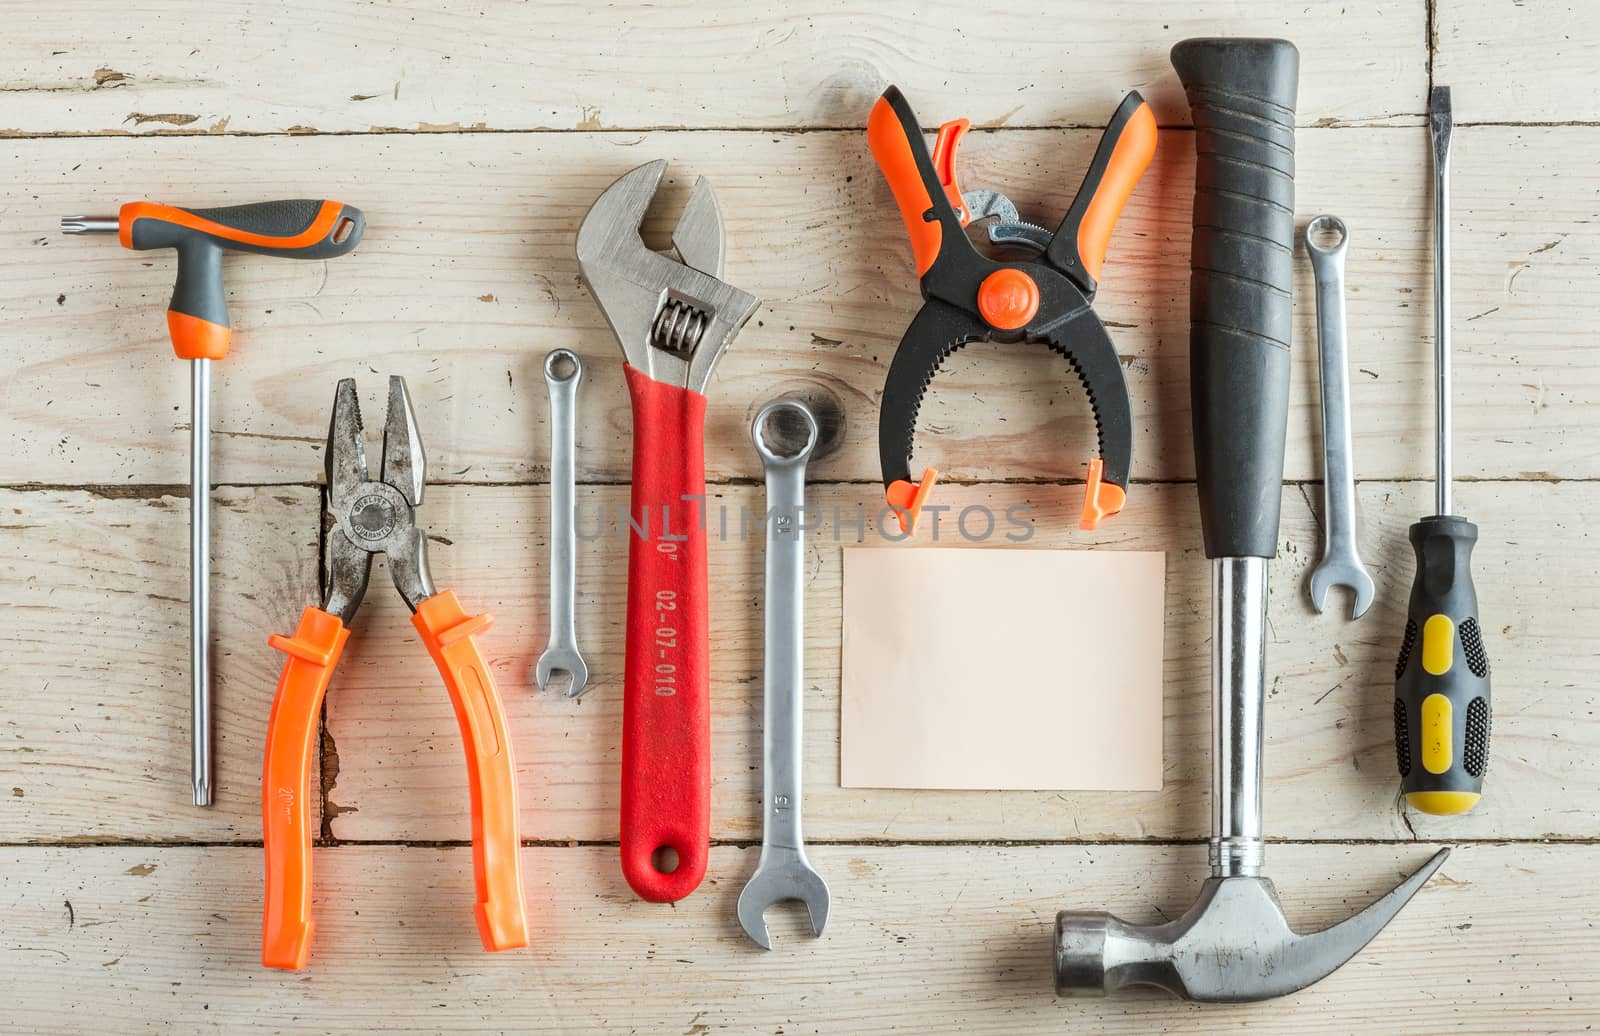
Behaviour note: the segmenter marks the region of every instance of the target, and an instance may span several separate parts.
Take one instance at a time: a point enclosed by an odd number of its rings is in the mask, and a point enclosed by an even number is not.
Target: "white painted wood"
[[[7,0],[0,58],[6,102],[0,130],[24,133],[277,133],[558,129],[861,127],[873,100],[892,81],[924,105],[940,105],[981,125],[1099,124],[1130,87],[1146,91],[1166,123],[1187,122],[1187,111],[1166,54],[1175,42],[1194,35],[1283,35],[1298,42],[1305,56],[1299,116],[1304,123],[1415,120],[1426,85],[1424,6],[1361,0],[1333,12],[1266,1],[1062,6],[1041,0],[982,9],[959,3],[863,6],[835,0],[762,6],[545,3],[531,5],[499,0],[467,7],[438,0],[375,8],[352,0],[302,0],[265,7],[156,0],[135,6],[103,2],[51,5]]]
[[[133,496],[81,491],[0,491],[0,555],[7,573],[6,592],[0,596],[0,624],[6,652],[7,699],[0,711],[0,841],[219,840],[260,839],[261,745],[281,657],[265,645],[286,602],[313,603],[317,593],[318,491],[301,487],[223,488],[213,493],[213,695],[217,804],[207,811],[193,807],[190,777],[190,707],[187,491]]]
[[[111,1004],[121,1033],[209,1030],[273,1032],[806,1032],[1145,1033],[1240,1028],[1327,1034],[1400,1031],[1493,1034],[1579,1032],[1600,1012],[1600,983],[1591,962],[1600,947],[1587,892],[1596,862],[1595,846],[1476,845],[1457,848],[1440,873],[1361,955],[1315,987],[1281,1000],[1232,1007],[1185,1004],[1153,991],[1104,1000],[1062,1000],[1053,995],[1049,942],[1057,909],[1110,907],[1135,923],[1152,923],[1186,909],[1206,872],[1202,847],[889,847],[829,845],[810,854],[833,891],[833,915],[820,941],[801,934],[802,916],[779,907],[768,918],[776,948],[768,954],[748,944],[734,921],[734,903],[756,851],[715,849],[703,889],[672,908],[638,901],[620,880],[613,847],[525,848],[522,855],[532,947],[491,956],[481,951],[471,918],[470,854],[463,848],[346,847],[316,850],[316,934],[309,968],[296,974],[259,967],[260,850],[149,847],[4,850],[6,934],[0,941],[0,983],[15,992],[7,1020],[28,1033],[72,1033],[103,1026]],[[1274,847],[1267,860],[1291,923],[1309,930],[1349,916],[1426,858],[1434,845]]]
[[[0,720],[0,980],[18,1031],[467,1031],[1144,1033],[1242,1028],[1312,1032],[1580,1032],[1600,1015],[1588,905],[1600,808],[1600,735],[1595,734],[1597,430],[1595,127],[1591,10],[1569,1],[1160,4],[852,7],[401,3],[0,3],[0,442],[0,555],[11,578],[0,602],[9,692]],[[812,944],[793,913],[774,912],[775,953],[747,946],[731,913],[758,838],[759,545],[714,543],[714,838],[711,873],[701,892],[671,909],[636,901],[614,859],[625,553],[620,542],[582,545],[580,622],[596,685],[579,703],[534,694],[525,677],[543,642],[547,426],[540,364],[548,348],[575,347],[590,364],[579,439],[580,499],[618,509],[626,498],[631,426],[612,339],[578,279],[571,238],[588,204],[615,175],[650,157],[673,159],[666,207],[682,204],[694,173],[714,180],[729,228],[728,278],[766,300],[712,386],[707,459],[716,498],[734,509],[759,500],[746,424],[765,400],[795,390],[844,415],[839,450],[813,465],[815,502],[877,504],[876,405],[889,357],[918,300],[908,244],[859,129],[886,83],[901,84],[928,126],[964,114],[980,126],[963,151],[963,184],[1002,188],[1043,221],[1058,220],[1122,91],[1140,88],[1170,131],[1114,236],[1097,307],[1118,340],[1134,401],[1137,479],[1127,512],[1093,535],[1073,530],[1093,431],[1079,391],[1043,351],[973,347],[955,355],[925,404],[915,461],[944,470],[938,503],[1032,504],[1043,545],[1167,550],[1165,789],[1143,796],[847,791],[837,788],[839,551],[817,534],[808,605],[807,822],[836,903],[828,935]],[[1414,904],[1354,962],[1314,989],[1267,1005],[1203,1009],[1154,996],[1064,1003],[1050,993],[1049,932],[1057,908],[1106,906],[1137,922],[1175,916],[1203,876],[1208,815],[1207,578],[1193,502],[1186,313],[1193,134],[1166,52],[1186,35],[1284,34],[1302,48],[1297,190],[1301,222],[1327,210],[1348,222],[1357,469],[1379,605],[1360,623],[1310,613],[1302,584],[1317,556],[1316,485],[1288,485],[1270,616],[1266,826],[1269,864],[1293,922],[1307,928],[1346,917],[1427,856],[1433,839],[1468,840]],[[499,618],[485,637],[517,739],[532,949],[485,956],[473,933],[463,760],[445,694],[380,566],[330,696],[324,750],[335,844],[317,849],[319,933],[311,971],[291,976],[259,969],[261,737],[281,658],[264,643],[316,598],[320,457],[334,380],[355,373],[373,407],[390,371],[410,380],[436,484],[424,505],[438,581]],[[1454,86],[1458,500],[1483,529],[1476,568],[1497,693],[1490,789],[1478,811],[1454,820],[1401,813],[1394,794],[1389,682],[1412,564],[1403,534],[1431,502],[1431,320],[1425,99],[1429,81]],[[229,259],[236,351],[216,372],[215,569],[219,788],[214,810],[187,805],[186,375],[164,339],[172,260],[56,234],[56,218],[146,196],[195,205],[327,193],[364,207],[372,226],[357,254],[326,265]],[[1311,278],[1301,264],[1287,477],[1318,478]]]
[[[1595,47],[1600,37],[1600,10],[1582,0],[1442,0],[1435,4],[1433,83],[1452,86],[1454,114],[1459,121],[1513,123],[1593,122],[1600,119],[1600,85],[1593,73]]]

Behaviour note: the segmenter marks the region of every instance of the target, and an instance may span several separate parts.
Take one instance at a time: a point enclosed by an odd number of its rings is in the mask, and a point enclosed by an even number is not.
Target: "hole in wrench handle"
[[[625,365],[634,425],[624,699],[621,792],[621,858],[625,878],[637,894],[651,902],[675,902],[691,894],[703,880],[709,853],[710,799],[710,733],[704,454],[705,397],[695,391],[656,381],[632,365]],[[651,858],[661,846],[671,846],[680,862],[670,874],[658,871]]]

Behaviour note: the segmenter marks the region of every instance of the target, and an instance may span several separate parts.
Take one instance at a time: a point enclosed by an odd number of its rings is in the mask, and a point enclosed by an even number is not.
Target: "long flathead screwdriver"
[[[359,210],[335,201],[287,200],[205,209],[185,209],[144,201],[125,203],[117,216],[64,217],[60,224],[64,234],[117,233],[123,246],[134,250],[175,249],[178,256],[176,286],[166,317],[176,355],[191,362],[191,455],[190,482],[192,762],[193,802],[198,807],[213,803],[210,681],[209,577],[210,397],[211,362],[226,356],[232,335],[222,277],[222,252],[235,251],[298,259],[327,259],[350,252],[360,239],[366,221]]]
[[[1453,512],[1451,482],[1453,475],[1451,389],[1450,266],[1450,166],[1453,120],[1449,87],[1435,87],[1430,95],[1429,120],[1434,176],[1434,276],[1436,377],[1436,513],[1413,524],[1408,534],[1417,560],[1405,631],[1396,667],[1395,740],[1402,791],[1410,805],[1425,813],[1444,815],[1465,813],[1478,802],[1488,761],[1490,729],[1490,681],[1470,563],[1478,532],[1476,524]]]

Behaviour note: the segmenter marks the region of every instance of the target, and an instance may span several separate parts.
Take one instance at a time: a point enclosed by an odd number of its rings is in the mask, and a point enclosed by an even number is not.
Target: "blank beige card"
[[[1102,550],[908,548],[851,548],[844,551],[841,785],[858,788],[1042,790],[1160,790],[1162,782],[1162,678],[1165,558],[1163,553]]]

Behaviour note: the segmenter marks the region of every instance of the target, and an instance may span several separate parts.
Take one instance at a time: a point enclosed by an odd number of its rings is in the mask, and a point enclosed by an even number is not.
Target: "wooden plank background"
[[[1600,254],[1600,90],[1590,69],[1600,21],[1588,5],[1542,0],[1169,4],[851,5],[408,3],[0,3],[0,434],[10,446],[0,484],[0,554],[12,576],[0,598],[11,694],[0,714],[0,986],[15,991],[7,1024],[26,1032],[135,1031],[833,1032],[1256,1031],[1569,1032],[1600,1020],[1599,940],[1582,897],[1600,860],[1599,545],[1587,533],[1600,475],[1595,255]],[[714,180],[729,228],[728,279],[764,299],[714,381],[706,438],[714,499],[736,512],[761,497],[747,420],[769,398],[800,391],[843,420],[836,449],[813,465],[813,498],[825,507],[876,509],[875,408],[889,356],[918,300],[909,247],[860,133],[872,99],[895,81],[927,122],[971,116],[963,183],[998,187],[1044,214],[1062,211],[1121,92],[1143,90],[1162,124],[1159,154],[1116,229],[1098,303],[1125,360],[1138,435],[1129,510],[1093,535],[1073,530],[1092,433],[1081,393],[1049,355],[990,346],[957,353],[924,407],[917,458],[945,469],[942,503],[1032,507],[1036,545],[1167,551],[1165,787],[1142,795],[866,791],[838,788],[840,545],[814,535],[808,592],[807,827],[836,906],[822,941],[802,937],[797,914],[773,911],[774,953],[747,946],[732,913],[759,840],[759,542],[714,544],[714,859],[703,891],[670,909],[636,901],[614,863],[625,554],[614,537],[582,545],[580,623],[596,686],[577,703],[534,693],[526,675],[544,640],[548,437],[542,356],[565,345],[589,361],[579,427],[580,507],[614,513],[626,498],[631,425],[612,339],[578,279],[571,240],[585,209],[611,178],[648,157],[670,158],[669,209],[699,173]],[[1303,583],[1321,548],[1310,270],[1303,263],[1280,555],[1273,565],[1266,799],[1269,863],[1293,922],[1314,927],[1353,912],[1444,843],[1459,847],[1438,878],[1357,960],[1311,990],[1267,1005],[1207,1010],[1152,994],[1098,1003],[1057,1001],[1048,970],[1053,911],[1103,905],[1139,922],[1181,912],[1202,877],[1209,821],[1208,570],[1199,546],[1188,410],[1186,298],[1193,134],[1166,52],[1181,37],[1283,34],[1302,48],[1298,186],[1301,219],[1330,210],[1352,227],[1349,305],[1363,545],[1380,597],[1360,623],[1310,611]],[[446,696],[380,570],[327,703],[313,965],[295,976],[258,968],[260,743],[280,658],[264,644],[317,598],[321,447],[335,379],[355,374],[372,410],[389,372],[408,377],[436,481],[424,506],[438,579],[499,619],[486,639],[517,741],[532,948],[485,956],[473,933],[464,770]],[[1458,499],[1483,529],[1476,570],[1498,690],[1491,792],[1467,818],[1426,818],[1396,802],[1388,700],[1411,560],[1404,529],[1431,505],[1429,173],[1423,111],[1431,82],[1454,86]],[[171,259],[57,234],[57,218],[143,196],[199,205],[298,195],[341,197],[369,213],[369,233],[354,255],[324,264],[229,260],[236,352],[216,370],[214,536],[218,803],[208,812],[187,805],[187,378],[164,339]]]

